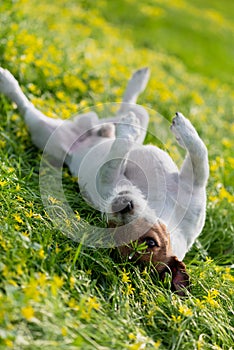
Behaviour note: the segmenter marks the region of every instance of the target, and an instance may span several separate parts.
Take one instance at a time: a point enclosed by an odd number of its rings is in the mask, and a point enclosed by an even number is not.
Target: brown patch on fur
[[[172,279],[171,285],[171,289],[181,296],[185,295],[183,289],[189,286],[189,277],[186,272],[186,268],[184,263],[178,260],[178,258],[172,254],[170,242],[170,238],[165,225],[161,222],[157,222],[144,234],[138,238],[137,242],[138,246],[145,242],[148,246],[145,250],[139,251],[134,249],[134,244],[123,245],[118,248],[122,256],[127,257],[131,256],[133,261],[142,264],[147,264],[152,263],[155,267],[158,272],[161,279],[164,280],[166,272],[171,273]]]
[[[140,236],[137,241],[138,245],[140,245],[145,242],[151,239],[156,242],[156,246],[151,248],[147,248],[146,250],[140,252],[136,252],[133,258],[139,262],[144,263],[148,263],[152,262],[155,265],[158,272],[162,271],[170,259],[172,255],[170,243],[169,233],[168,233],[164,224],[158,222],[151,227],[144,235]],[[131,245],[123,246],[119,247],[119,250],[122,256],[126,257],[133,253],[133,249]]]

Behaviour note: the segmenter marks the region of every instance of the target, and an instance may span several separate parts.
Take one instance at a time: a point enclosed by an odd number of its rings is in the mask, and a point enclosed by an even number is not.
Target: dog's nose
[[[134,209],[134,206],[133,201],[125,198],[117,198],[112,204],[112,208],[113,212],[124,214],[129,212]]]
[[[120,211],[121,214],[124,214],[129,212],[134,209],[133,201],[131,200],[127,203],[126,207],[121,210]]]

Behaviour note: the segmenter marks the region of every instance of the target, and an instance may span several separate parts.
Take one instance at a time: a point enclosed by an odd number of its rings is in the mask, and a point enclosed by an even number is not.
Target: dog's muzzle
[[[112,203],[112,209],[113,213],[118,213],[123,214],[130,213],[132,212],[134,208],[134,204],[132,200],[132,199],[125,197],[121,197],[123,196],[115,198],[113,202]]]

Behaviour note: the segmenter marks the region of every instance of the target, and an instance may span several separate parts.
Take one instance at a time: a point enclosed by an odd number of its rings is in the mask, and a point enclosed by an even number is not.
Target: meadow
[[[19,81],[23,90],[36,107],[52,118],[61,117],[65,119],[95,104],[120,101],[127,80],[133,71],[144,66],[150,67],[151,79],[145,92],[140,96],[139,103],[170,120],[178,109],[193,122],[209,151],[210,175],[207,191],[207,219],[202,233],[185,259],[192,286],[185,299],[170,292],[170,275],[162,284],[148,267],[142,270],[128,262],[118,260],[112,250],[87,247],[66,237],[51,221],[42,203],[39,186],[39,170],[41,154],[33,145],[28,132],[15,106],[0,95],[0,216],[0,349],[28,350],[55,349],[113,350],[118,349],[140,350],[144,349],[177,350],[232,350],[234,341],[234,238],[234,176],[233,61],[234,7],[231,1],[203,0],[147,0],[140,2],[133,0],[108,1],[74,0],[40,1],[32,0],[5,0],[0,3],[0,66],[9,69]],[[104,222],[100,214],[86,204],[79,193],[76,181],[65,166],[63,170],[63,184],[65,193],[77,217],[85,220],[92,225],[103,226]],[[150,131],[145,142],[153,142]],[[149,131],[156,126],[152,117]],[[52,205],[57,199],[50,197]]]

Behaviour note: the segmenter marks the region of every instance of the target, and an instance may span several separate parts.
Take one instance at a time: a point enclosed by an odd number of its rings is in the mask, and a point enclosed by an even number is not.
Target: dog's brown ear
[[[179,296],[183,296],[185,295],[184,288],[189,289],[190,281],[189,276],[186,271],[186,267],[184,263],[178,260],[177,256],[173,256],[168,263],[168,266],[171,271],[172,277],[171,286],[171,290],[176,292]],[[166,271],[164,269],[164,276]],[[164,277],[163,275],[162,278]]]

